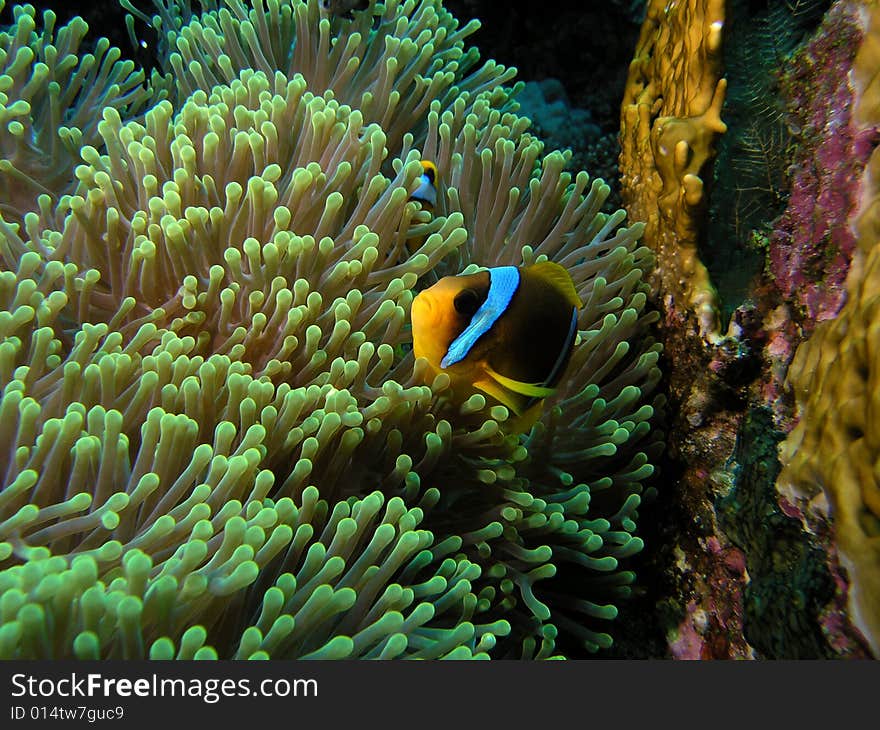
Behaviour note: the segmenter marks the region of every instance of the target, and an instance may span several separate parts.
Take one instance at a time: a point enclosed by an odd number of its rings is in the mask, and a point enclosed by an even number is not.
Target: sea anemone
[[[656,414],[659,347],[648,335],[645,276],[652,254],[637,241],[643,226],[620,227],[625,215],[599,212],[609,187],[564,170],[569,154],[544,151],[516,110],[512,71],[462,49],[468,33],[436,0],[376,3],[352,20],[322,17],[316,0],[226,0],[218,10],[193,13],[185,3],[161,5],[177,25],[163,29],[173,81],[162,81],[146,114],[116,105],[93,109],[97,138],[82,142],[75,174],[38,199],[21,221],[0,218],[0,475],[0,657],[294,658],[546,658],[610,646],[607,626],[635,576],[620,564],[643,546],[635,534],[637,511],[660,437],[652,425]],[[416,289],[433,276],[479,266],[529,263],[547,258],[566,266],[584,303],[569,373],[530,434],[506,433],[507,410],[479,395],[456,403],[444,374],[425,382],[425,364],[411,355],[408,312]],[[440,196],[433,216],[408,199],[421,173],[420,159],[432,159],[441,172]]]

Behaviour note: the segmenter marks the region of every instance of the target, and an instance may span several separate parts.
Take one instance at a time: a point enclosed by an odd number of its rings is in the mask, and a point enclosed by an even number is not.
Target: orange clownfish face
[[[578,312],[582,305],[568,272],[556,263],[546,262],[524,267],[497,267],[470,275],[445,277],[415,297],[412,307],[413,354],[427,359],[433,374],[444,372],[449,375],[457,398],[465,399],[474,392],[481,391],[507,407],[519,419],[516,428],[527,431],[539,416],[543,399],[552,394],[563,374],[574,347]]]

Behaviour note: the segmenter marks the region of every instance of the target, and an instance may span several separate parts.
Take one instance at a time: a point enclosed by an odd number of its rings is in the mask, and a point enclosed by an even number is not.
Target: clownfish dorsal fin
[[[583,304],[577,293],[573,282],[567,270],[559,264],[549,261],[538,263],[525,267],[529,272],[540,277],[562,292],[568,302],[574,307],[578,309],[582,308]]]
[[[526,383],[512,379],[502,375],[487,365],[485,370],[489,376],[500,385],[513,392],[531,398],[544,398],[550,396],[555,392],[555,388],[549,388],[539,384]]]

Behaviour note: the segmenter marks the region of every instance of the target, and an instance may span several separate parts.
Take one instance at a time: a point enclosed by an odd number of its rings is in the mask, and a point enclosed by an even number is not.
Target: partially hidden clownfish
[[[420,161],[423,171],[419,178],[419,185],[415,191],[409,196],[409,200],[419,201],[425,208],[432,209],[436,206],[437,198],[437,167],[433,162],[425,160]]]
[[[455,397],[463,401],[479,390],[511,410],[511,417],[505,427],[508,432],[528,431],[540,415],[544,399],[553,394],[569,362],[578,330],[578,311],[583,306],[568,272],[557,263],[544,262],[534,265],[497,267],[469,275],[447,276],[414,297],[411,310],[414,356],[426,358],[433,376],[442,371],[450,376]]]
[[[437,167],[432,161],[422,160],[421,164],[423,171],[419,178],[419,184],[415,191],[409,196],[409,200],[420,203],[422,209],[432,212],[437,202]],[[421,235],[406,239],[406,246],[409,253],[413,254],[423,245],[425,237]]]

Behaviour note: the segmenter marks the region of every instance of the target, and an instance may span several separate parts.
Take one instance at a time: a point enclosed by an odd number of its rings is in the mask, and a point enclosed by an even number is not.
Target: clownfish
[[[369,4],[369,0],[320,0],[320,9],[326,13],[353,19],[353,10],[364,10],[368,8]]]
[[[539,417],[544,399],[554,393],[572,354],[578,330],[578,311],[583,306],[568,272],[560,264],[546,262],[532,265],[496,267],[470,275],[447,276],[418,294],[413,301],[411,311],[414,356],[426,358],[433,376],[442,371],[450,376],[455,397],[463,401],[480,390],[508,408],[513,416],[505,426],[508,432],[527,432]]]
[[[423,171],[419,178],[419,184],[415,191],[409,196],[409,200],[420,203],[422,209],[432,212],[437,202],[437,167],[432,161],[421,160],[421,164]],[[406,248],[410,255],[414,253],[424,244],[425,236],[420,235],[406,240]]]
[[[437,200],[437,191],[436,187],[437,175],[437,166],[431,161],[421,160],[421,164],[423,171],[419,178],[419,187],[409,196],[409,200],[418,201],[426,208],[431,209],[435,207]]]

